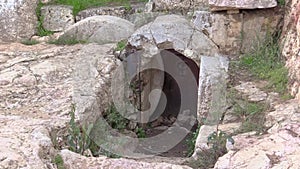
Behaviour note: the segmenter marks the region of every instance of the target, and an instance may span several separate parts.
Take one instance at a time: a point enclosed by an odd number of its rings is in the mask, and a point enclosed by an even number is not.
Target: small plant
[[[138,128],[140,127],[136,128],[136,133],[138,138],[145,138],[146,137],[146,133],[144,129],[142,128]]]
[[[62,45],[69,45],[82,44],[86,43],[86,41],[80,40],[78,40],[74,38],[70,38],[66,39],[62,38],[60,38],[56,40],[51,40],[48,42],[49,44]]]
[[[83,155],[86,150],[89,149],[90,143],[91,145],[91,140],[89,137],[91,131],[93,127],[93,124],[88,125],[88,127],[87,128],[83,126],[82,127],[78,125],[75,121],[75,105],[72,105],[71,110],[69,113],[71,117],[70,122],[69,120],[69,125],[68,134],[69,132],[68,139],[68,145],[70,150],[74,152],[79,153]]]
[[[280,6],[284,6],[285,4],[285,0],[277,0],[277,1]]]
[[[229,97],[227,99],[232,106],[232,115],[236,116],[242,121],[242,125],[241,126],[236,132],[237,133],[243,133],[252,131],[256,131],[258,133],[263,133],[265,130],[264,121],[265,123],[265,116],[264,112],[269,108],[267,103],[261,103],[251,102],[243,98],[241,94],[238,94],[237,90],[232,89],[229,93],[227,97]]]
[[[65,169],[64,164],[64,162],[61,156],[62,155],[57,154],[54,159],[53,162],[55,165],[56,163],[57,169]]]
[[[186,143],[188,148],[187,152],[188,150],[187,156],[190,157],[194,152],[196,142],[196,138],[197,139],[200,128],[200,126],[199,124],[195,132],[193,132],[190,138],[186,139]]]
[[[224,132],[222,131],[216,131],[209,135],[208,139],[208,143],[214,151],[221,155],[222,153],[222,155],[226,153],[227,152],[226,147],[226,140],[231,137]]]
[[[284,60],[281,55],[280,48],[278,43],[279,35],[274,36],[269,33],[268,32],[264,41],[258,40],[258,44],[254,51],[247,54],[243,55],[240,61],[240,65],[247,68],[254,76],[260,79],[266,80],[269,82],[267,88],[279,93],[282,94],[286,93],[287,89],[288,77],[288,70],[284,66]]]
[[[39,0],[36,10],[36,15],[38,19],[37,28],[37,35],[40,36],[45,36],[52,35],[53,33],[52,31],[46,30],[43,26],[44,17],[41,14],[41,9],[43,5],[44,4],[40,1]]]
[[[210,148],[209,149],[205,149],[200,152],[199,151],[197,155],[198,159],[197,160],[193,160],[189,161],[188,165],[193,168],[198,169],[202,169],[213,168],[219,157],[223,156],[227,151],[226,148],[226,139],[231,137],[225,133],[221,131],[218,131],[213,133],[208,137],[208,143],[210,146]]]
[[[117,45],[116,49],[114,50],[119,51],[123,51],[121,50],[125,49],[127,42],[127,40],[122,40],[118,42]]]
[[[113,105],[115,104],[111,104],[111,105],[107,111],[106,110],[105,115],[104,119],[105,118],[107,122],[112,128],[117,129],[120,131],[124,130],[129,122],[129,120],[123,117],[122,116],[117,110],[115,106]]]
[[[21,41],[22,44],[27,45],[35,45],[39,43],[39,42],[35,40],[30,40],[29,39]]]

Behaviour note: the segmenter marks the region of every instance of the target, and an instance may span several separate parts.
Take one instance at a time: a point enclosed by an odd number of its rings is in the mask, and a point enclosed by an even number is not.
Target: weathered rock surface
[[[154,9],[159,11],[168,10],[166,11],[173,10],[179,10],[177,11],[184,10],[189,10],[191,7],[191,1],[189,0],[179,1],[181,0],[153,0],[155,8]]]
[[[187,13],[188,11],[197,10],[208,10],[208,0],[168,0],[154,0],[148,2],[148,6],[152,6],[151,11],[167,11],[178,12]]]
[[[213,11],[227,10],[238,9],[259,9],[276,7],[277,5],[277,1],[275,0],[262,0],[256,1],[258,0],[208,0],[209,2],[210,9]]]
[[[66,30],[65,29],[64,33],[58,38],[66,40],[68,39],[75,40],[73,39],[78,40],[91,42],[95,42],[99,44],[104,44],[108,43],[117,42],[121,40],[126,39],[134,32],[134,24],[124,19],[112,16],[104,15],[102,16],[95,16],[87,18],[71,26]]]
[[[263,91],[256,87],[256,84],[253,82],[241,82],[241,84],[237,86],[234,87],[236,90],[242,93],[248,97],[248,100],[253,102],[257,102],[266,100],[268,95]]]
[[[300,104],[300,49],[300,21],[299,17],[300,11],[300,1],[298,0],[288,0],[286,3],[288,6],[285,17],[284,21],[284,25],[282,35],[282,42],[283,46],[282,51],[283,56],[286,58],[286,66],[289,70],[289,86],[291,95],[296,97]]]
[[[263,40],[267,33],[273,33],[279,28],[280,22],[283,16],[281,10],[276,8],[277,9],[271,9],[251,11],[246,11],[242,13],[231,14],[223,13],[213,13],[206,11],[195,11],[195,12],[191,21],[193,26],[198,30],[204,33],[217,45],[218,45],[222,54],[231,55],[237,55],[251,51],[256,46],[258,42]]]
[[[241,135],[234,136],[236,150],[230,151],[225,155],[219,159],[214,168],[217,169],[228,169],[226,168],[234,169],[255,168],[253,169],[269,168],[273,169],[290,168],[299,168],[300,166],[297,161],[300,157],[300,134],[299,125],[300,120],[299,116],[300,112],[299,110],[299,106],[296,100],[292,100],[288,102],[281,105],[275,106],[275,112],[270,112],[267,116],[267,124],[275,124],[272,128],[268,130],[268,134],[259,137],[252,135],[241,134]]]
[[[110,159],[106,157],[88,158],[75,153],[71,152],[68,150],[62,150],[61,153],[60,153],[64,160],[66,169],[83,169],[96,168],[111,169],[118,168],[139,169],[162,169],[166,168],[175,169],[191,169],[191,168],[187,166],[181,165],[170,164],[162,162],[145,162],[127,159]]]
[[[145,3],[136,3],[138,4],[133,4],[129,6],[125,6],[107,7],[95,7],[86,9],[79,12],[76,16],[76,22],[80,21],[88,17],[102,15],[107,15],[119,17],[124,19],[128,17],[128,15],[136,13],[138,13],[144,10],[143,8],[144,4]]]
[[[194,29],[190,24],[184,17],[176,15],[166,15],[157,17],[154,21],[144,26],[139,29],[129,38],[128,43],[132,46],[138,49],[144,49],[150,53],[155,54],[160,49],[173,49],[182,53],[186,56],[199,61],[200,59],[200,55],[214,56],[218,54],[218,50],[217,46],[202,33]]]
[[[217,130],[217,125],[226,107],[226,81],[228,77],[227,70],[228,72],[228,65],[229,63],[226,57],[214,57],[202,56],[201,58],[200,73],[199,78],[198,101],[198,107],[197,118],[199,122],[205,119],[204,125],[201,126],[198,136],[196,140],[195,148],[193,158],[197,159],[197,154],[201,151],[208,148],[207,140],[208,136]]]
[[[56,31],[62,31],[69,27],[70,26],[75,23],[74,20],[73,11],[73,7],[69,6],[61,5],[46,5],[48,6],[43,6],[41,9],[41,15],[43,18],[43,26],[46,30],[58,32]]]
[[[51,45],[45,45],[25,46],[21,44],[9,44],[5,45],[0,45],[0,112],[0,119],[1,123],[0,138],[1,142],[0,149],[0,168],[47,168],[51,165],[51,156],[54,152],[49,133],[50,128],[62,128],[69,120],[70,103],[76,103],[76,118],[83,120],[91,116],[93,120],[99,114],[109,105],[109,84],[110,74],[116,65],[115,60],[113,55],[107,53],[111,49],[113,45],[106,45],[102,46],[94,44],[58,47]],[[102,100],[106,105],[101,105]],[[100,94],[103,98],[99,99]]]
[[[35,34],[36,30],[37,23],[37,19],[36,15],[35,10],[37,6],[37,0],[8,0],[4,1],[1,1],[0,4],[0,41],[8,42],[15,41],[22,39],[28,39]]]
[[[139,28],[153,21],[159,16],[164,15],[164,13],[156,12],[145,12],[141,13],[135,13],[128,16],[127,19],[128,20],[133,23],[134,23],[136,28]]]

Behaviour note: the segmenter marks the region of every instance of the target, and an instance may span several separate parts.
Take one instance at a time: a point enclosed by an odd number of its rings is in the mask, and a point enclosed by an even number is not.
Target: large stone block
[[[208,0],[168,0],[154,0],[152,1],[150,0],[148,3],[149,6],[153,6],[151,8],[152,11],[175,11],[184,12],[196,10],[208,10],[209,6],[208,5]],[[152,5],[149,5],[150,4]]]
[[[244,53],[250,52],[254,48],[252,47],[256,47],[258,43],[263,41],[268,33],[272,34],[279,30],[281,21],[283,17],[283,15],[282,11],[278,8],[274,9],[257,10],[253,11],[245,11],[243,17],[242,43],[241,52]]]
[[[113,16],[104,15],[102,16],[95,16],[87,18],[71,26],[66,30],[64,32],[59,38],[64,40],[68,39],[75,40],[73,39],[78,40],[90,42],[95,42],[99,44],[104,44],[108,43],[117,42],[121,40],[126,39],[134,32],[134,24],[124,19]]]
[[[41,14],[43,18],[43,27],[48,30],[51,31],[62,31],[64,30],[73,24],[74,24],[74,20],[73,11],[72,13],[73,8],[71,6],[59,5],[50,5],[46,6],[43,6],[41,9]]]
[[[300,49],[300,18],[299,20],[300,12],[300,0],[288,0],[286,4],[288,4],[288,6],[285,17],[283,31],[281,39],[282,43],[282,54],[286,59],[286,66],[289,70],[289,85],[290,93],[297,98],[299,103],[300,103]]]
[[[35,10],[37,6],[37,0],[0,0],[0,33],[1,31],[0,37],[0,41],[16,41],[25,38],[29,38],[34,35],[36,31],[37,19],[36,15]]]
[[[236,9],[260,9],[276,7],[277,5],[277,1],[275,0],[209,0],[209,4],[211,11],[229,10]]]
[[[259,42],[263,41],[267,34],[268,33],[272,34],[277,31],[280,26],[283,15],[282,10],[278,8],[272,9],[257,10],[245,11],[241,13],[231,14],[224,12],[217,12],[219,13],[204,11],[197,11],[195,12],[191,21],[193,25],[197,30],[201,31],[219,47],[221,53],[227,55],[236,56],[242,53],[246,53],[252,50]]]
[[[203,32],[220,48],[220,52],[223,54],[230,55],[237,55],[239,54],[242,41],[241,33],[242,29],[243,14],[240,13],[236,14],[216,13],[212,13],[205,11],[196,11],[192,20],[192,22],[196,29]]]

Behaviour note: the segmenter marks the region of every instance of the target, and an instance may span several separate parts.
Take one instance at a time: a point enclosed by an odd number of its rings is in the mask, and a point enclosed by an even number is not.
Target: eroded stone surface
[[[269,8],[276,7],[277,5],[277,1],[275,0],[236,0],[209,0],[209,5],[211,10],[214,11],[226,10],[239,9],[254,9],[261,8],[259,9],[265,8]]]
[[[209,6],[208,5],[208,0],[154,0],[148,2],[148,6],[152,6],[149,8],[150,7],[146,8],[151,11],[169,11],[176,12],[187,13],[188,11],[199,10],[208,10]]]
[[[184,17],[176,15],[166,15],[157,17],[154,21],[144,26],[139,29],[129,38],[128,43],[132,46],[138,49],[144,49],[153,55],[160,49],[173,49],[180,52],[185,54],[186,56],[195,60],[200,60],[200,55],[204,55],[213,56],[217,55],[218,51],[217,46],[202,33],[192,28],[190,24]]]
[[[110,159],[106,157],[88,158],[75,153],[71,152],[68,150],[62,150],[61,153],[60,153],[64,160],[66,169],[81,169],[98,168],[109,169],[118,168],[139,169],[161,169],[165,168],[176,169],[191,169],[190,167],[182,165],[178,165],[161,162],[145,162],[120,158],[122,159]]]
[[[36,15],[35,10],[37,6],[37,0],[7,0],[3,1],[0,1],[0,33],[1,31],[0,37],[0,41],[8,42],[15,41],[22,39],[28,39],[35,34],[36,30],[37,23],[37,19]]]
[[[60,128],[66,125],[69,120],[70,105],[76,102],[76,114],[79,119],[84,120],[90,116],[94,118],[105,109],[109,103],[109,84],[110,74],[116,65],[113,54],[107,54],[114,45],[106,45],[102,46],[94,44],[59,47],[51,45],[44,45],[26,46],[16,43],[14,44],[0,45],[0,79],[1,83],[0,90],[0,118],[1,124],[0,137],[1,143],[0,160],[0,168],[47,168],[52,165],[50,156],[54,154],[53,146],[49,136],[49,130],[52,128]],[[98,100],[97,93],[104,97]],[[101,105],[102,100],[107,105]]]
[[[217,12],[219,13],[204,11],[195,11],[191,20],[192,24],[197,30],[201,31],[219,47],[221,53],[226,55],[235,56],[239,55],[241,53],[246,53],[251,51],[266,37],[267,33],[271,34],[275,32],[279,28],[281,19],[283,18],[282,11],[276,8],[275,9],[255,10],[250,11],[246,11],[242,13],[229,14],[224,12]]]
[[[208,148],[208,139],[207,141],[208,136],[217,130],[217,126],[221,117],[223,112],[225,112],[226,104],[226,80],[228,77],[227,73],[228,69],[228,62],[227,58],[223,57],[212,57],[202,56],[201,59],[200,71],[199,80],[198,99],[198,103],[197,118],[200,123],[205,118],[204,124],[206,125],[201,126],[200,129],[199,134],[196,140],[195,149],[193,156],[193,158],[197,159],[198,152]]]
[[[41,15],[43,18],[43,26],[46,30],[53,31],[62,31],[69,27],[70,26],[75,23],[74,20],[73,11],[73,7],[69,6],[61,5],[46,5],[48,6],[43,6],[41,9]]]
[[[262,135],[258,135],[254,132],[239,134],[233,137],[235,143],[232,149],[226,154],[219,159],[215,165],[214,169],[224,169],[231,168],[235,169],[244,168],[269,168],[273,169],[286,168],[299,168],[299,164],[294,160],[300,157],[300,129],[299,131],[300,114],[299,103],[295,100],[290,100],[284,103],[279,104],[275,102],[274,111],[266,112],[266,119],[265,126],[269,128],[268,134]],[[245,85],[240,92],[247,92],[258,88]],[[257,91],[252,93],[256,96]],[[246,91],[245,88],[251,89]],[[259,99],[255,101],[261,100]]]
[[[103,15],[107,15],[119,17],[125,19],[130,15],[136,13],[138,13],[144,10],[143,7],[144,3],[135,3],[137,4],[132,4],[129,6],[123,6],[99,7],[95,7],[86,9],[79,12],[76,16],[76,22],[78,22],[88,17],[95,16]]]
[[[215,169],[223,169],[227,168],[238,169],[255,168],[259,169],[264,168],[270,168],[274,169],[285,168],[299,168],[300,166],[296,159],[300,158],[300,149],[299,145],[300,143],[300,139],[299,134],[294,133],[300,127],[298,122],[298,124],[292,124],[295,126],[292,128],[282,128],[278,130],[274,133],[266,135],[259,139],[257,137],[251,141],[243,141],[244,144],[239,151],[233,152],[231,151],[219,159],[214,168]],[[243,140],[237,137],[236,135],[235,140]]]
[[[300,21],[299,17],[300,11],[300,1],[298,0],[290,0],[285,3],[288,5],[284,21],[284,25],[282,35],[281,37],[283,46],[282,53],[283,55],[286,59],[286,66],[289,70],[289,87],[291,95],[295,96],[298,100],[300,104],[300,49],[300,35]]]
[[[93,16],[85,19],[71,26],[66,30],[64,32],[59,38],[65,40],[69,39],[74,40],[78,40],[91,42],[95,42],[99,44],[104,44],[108,43],[117,42],[121,40],[126,39],[134,32],[134,24],[124,19],[112,16],[104,15],[102,16]]]
[[[267,96],[268,96],[267,93],[266,93],[258,88],[255,84],[256,83],[250,82],[241,82],[241,84],[237,86],[235,86],[235,89],[242,93],[243,94],[247,96],[250,101],[259,102],[257,101],[262,101],[266,100]]]

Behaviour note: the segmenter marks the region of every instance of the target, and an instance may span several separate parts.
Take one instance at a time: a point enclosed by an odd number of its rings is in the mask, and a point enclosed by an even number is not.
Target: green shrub
[[[258,41],[257,45],[253,51],[242,56],[240,60],[240,65],[247,68],[254,76],[260,79],[269,81],[267,88],[275,91],[281,94],[285,94],[287,92],[288,72],[284,65],[284,59],[281,55],[279,44],[279,35],[273,36],[268,33],[264,41]]]

